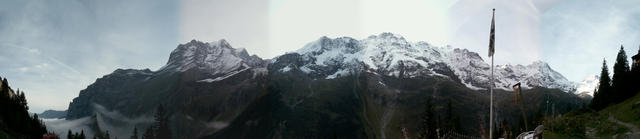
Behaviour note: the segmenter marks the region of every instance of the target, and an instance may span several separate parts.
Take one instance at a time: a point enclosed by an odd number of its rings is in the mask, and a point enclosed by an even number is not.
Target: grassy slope
[[[640,100],[640,93],[637,94],[637,95],[618,104],[613,105],[608,107],[601,111],[599,112],[602,114],[606,114],[610,113],[611,114],[619,120],[624,122],[631,123],[637,126],[640,126],[640,108],[631,109],[633,103],[635,102],[639,102]]]
[[[562,117],[557,118],[550,120],[553,122],[546,122],[545,125],[546,129],[545,134],[545,138],[586,138],[584,137],[593,138],[610,138],[614,135],[618,134],[622,134],[628,131],[626,127],[613,123],[608,120],[610,114],[621,121],[631,123],[637,126],[640,126],[640,108],[631,109],[632,103],[640,101],[640,92],[639,94],[618,104],[612,105],[598,112],[588,111],[576,111],[569,113]],[[588,136],[584,134],[585,131],[590,129],[595,132],[593,135]]]

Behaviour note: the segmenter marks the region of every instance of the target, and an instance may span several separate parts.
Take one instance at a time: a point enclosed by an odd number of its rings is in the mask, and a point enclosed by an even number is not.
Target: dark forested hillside
[[[260,93],[259,98],[250,105],[227,127],[205,138],[242,138],[285,137],[299,138],[320,137],[375,138],[429,138],[424,129],[437,129],[451,131],[472,136],[480,136],[487,134],[489,99],[487,90],[472,90],[459,83],[445,78],[436,77],[402,78],[387,76],[381,76],[369,73],[355,73],[349,76],[329,80],[325,79],[314,79],[294,71],[288,73],[270,72],[268,89]],[[551,113],[552,103],[556,114],[562,113],[582,107],[586,102],[575,95],[556,89],[535,88],[524,90],[522,100],[527,108],[529,130],[540,124],[543,116]],[[504,127],[515,135],[525,130],[519,105],[512,103],[514,97],[513,92],[500,90],[496,90],[496,108],[497,118],[501,125],[497,126],[496,132],[503,132]]]
[[[31,116],[28,112],[29,107],[27,106],[27,102],[23,91],[18,90],[14,91],[8,84],[6,77],[2,81],[0,89],[0,138],[41,138],[47,132],[46,128],[43,123],[36,114]]]

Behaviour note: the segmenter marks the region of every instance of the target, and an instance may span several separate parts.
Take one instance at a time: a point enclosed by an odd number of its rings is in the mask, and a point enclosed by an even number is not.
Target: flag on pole
[[[493,57],[495,46],[494,48],[495,42],[495,22],[494,24],[495,9],[493,9],[492,21],[491,26],[490,42],[489,47],[489,57],[491,57],[491,73],[490,92],[490,125],[489,138],[492,139],[493,139],[493,128],[494,130],[493,121],[494,118],[493,113],[493,88],[494,84],[493,71],[494,65],[493,63],[494,59],[494,55]]]
[[[493,9],[493,12],[491,24],[490,38],[489,47],[489,52],[488,56],[491,57],[494,55],[495,48],[494,43],[495,45],[495,26],[494,19],[495,13],[495,9]]]

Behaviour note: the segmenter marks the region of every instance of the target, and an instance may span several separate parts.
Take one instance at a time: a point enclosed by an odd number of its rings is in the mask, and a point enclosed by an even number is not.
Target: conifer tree
[[[446,129],[447,127],[447,130],[453,130],[454,127],[453,122],[454,124],[453,119],[453,112],[452,112],[453,110],[451,101],[450,98],[447,102],[446,116],[445,117],[446,122],[443,124],[447,124],[445,126]]]
[[[437,138],[436,137],[436,126],[434,114],[433,110],[433,106],[431,98],[429,97],[425,106],[424,112],[421,118],[422,122],[421,120],[422,125],[421,126],[421,130],[419,135],[418,138],[425,139]]]
[[[105,137],[106,139],[110,139],[110,137],[109,130],[106,130]]]
[[[165,109],[160,104],[156,112],[155,119],[155,130],[156,135],[155,135],[157,139],[170,139],[171,137],[170,130],[168,126],[168,116]]]
[[[74,139],[74,138],[73,134],[71,130],[69,130],[67,136],[68,139]]]
[[[137,129],[138,128],[134,127],[133,134],[131,137],[131,139],[138,139],[138,134]]]
[[[86,137],[83,131],[84,130],[81,130],[80,137],[81,139],[85,139]]]
[[[454,131],[462,129],[461,128],[460,120],[459,116],[454,114],[453,112],[454,106],[453,108],[451,99],[448,99],[447,104],[446,115],[445,119],[444,128],[446,128],[446,130],[450,130]]]
[[[29,108],[27,104],[26,98],[24,94],[24,92],[20,92],[19,101],[21,103],[19,103],[25,110],[29,110]]]
[[[1,93],[5,94],[8,93],[9,87],[8,86],[8,82],[6,78],[5,77],[2,81],[2,85],[3,91],[2,89],[3,92]]]
[[[152,139],[156,138],[154,136],[153,129],[151,127],[147,128],[147,129],[141,138],[142,139]]]
[[[626,54],[622,45],[617,55],[616,61],[613,68],[612,86],[613,90],[612,92],[613,96],[612,101],[613,103],[617,103],[622,101],[629,97],[629,95],[628,91],[630,91],[627,84],[629,83],[628,78],[630,70],[629,65]]]
[[[596,110],[599,110],[603,108],[610,103],[611,97],[610,98],[611,83],[610,85],[611,80],[609,76],[608,68],[606,64],[606,60],[607,59],[603,60],[603,64],[600,76],[598,89],[595,93],[594,91],[594,97],[592,100],[591,107]]]

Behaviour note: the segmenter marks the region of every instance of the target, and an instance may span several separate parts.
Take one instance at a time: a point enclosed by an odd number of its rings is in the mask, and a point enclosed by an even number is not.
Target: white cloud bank
[[[152,116],[148,115],[144,115],[136,117],[128,117],[123,115],[117,111],[110,111],[104,108],[103,106],[95,104],[94,107],[96,118],[95,120],[91,117],[85,117],[74,120],[56,119],[43,119],[48,130],[57,134],[63,138],[67,137],[67,134],[69,130],[80,133],[81,129],[85,133],[86,137],[91,138],[95,135],[91,128],[96,120],[98,126],[103,132],[108,130],[111,137],[125,138],[129,138],[132,134],[134,127],[138,129],[138,135],[141,136],[144,132],[153,122]]]

